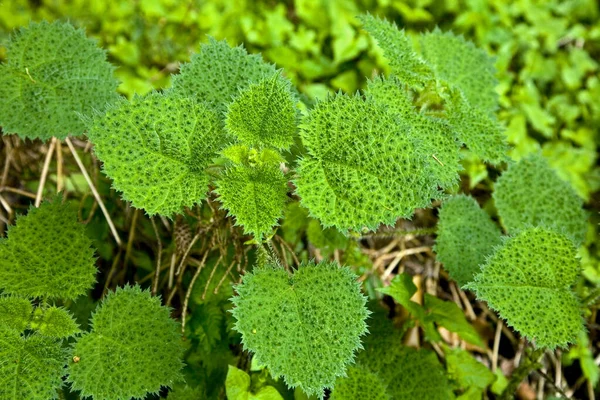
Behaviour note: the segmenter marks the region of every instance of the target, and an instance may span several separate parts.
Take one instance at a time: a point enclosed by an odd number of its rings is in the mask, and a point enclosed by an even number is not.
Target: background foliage
[[[597,157],[600,129],[600,8],[595,0],[549,1],[419,0],[290,0],[286,1],[218,0],[204,1],[148,0],[113,2],[95,0],[14,0],[0,3],[0,40],[4,42],[12,30],[33,20],[68,20],[98,40],[116,69],[120,92],[128,97],[171,86],[170,77],[210,35],[233,45],[243,43],[250,53],[262,52],[264,59],[277,65],[308,100],[321,98],[338,89],[350,94],[366,86],[374,71],[387,72],[390,67],[354,17],[366,11],[393,20],[412,35],[439,27],[461,33],[496,57],[500,122],[505,126],[514,161],[538,150],[570,185],[592,215],[580,252],[585,276],[574,285],[580,296],[589,302],[585,317],[591,324],[570,350],[546,355],[544,368],[557,370],[573,395],[590,398],[599,392],[597,293],[588,289],[600,283],[600,250],[598,239],[600,172]],[[165,272],[163,281],[165,302],[175,308],[173,315],[186,317],[186,386],[177,386],[168,398],[221,398],[234,392],[273,395],[273,387],[282,398],[302,398],[303,394],[286,389],[282,381],[274,381],[260,365],[249,365],[230,312],[231,285],[260,254],[245,249],[243,233],[211,199],[176,220],[150,219],[120,200],[100,172],[97,161],[87,152],[82,156],[124,243],[117,246],[77,166],[58,143],[58,154],[66,153],[63,164],[52,165],[44,196],[49,197],[59,188],[64,188],[98,249],[99,284],[90,297],[63,304],[75,314],[83,330],[96,303],[108,289],[130,281],[150,286],[157,261]],[[290,266],[311,258],[334,259],[353,266],[370,298],[381,298],[374,289],[386,283],[395,267],[411,270],[421,283],[418,289],[447,300],[458,299],[472,326],[492,345],[494,336],[491,314],[471,300],[476,310],[459,296],[465,295],[446,278],[429,253],[417,249],[431,247],[431,237],[349,239],[311,218],[295,203],[290,203],[274,240],[274,250]],[[3,171],[0,194],[11,209],[1,208],[0,229],[26,210],[36,189],[47,146],[38,141],[25,142],[3,137],[0,167]],[[483,382],[468,382],[464,357],[470,356],[438,348],[438,355],[444,354],[451,383],[441,374],[440,379],[460,396],[501,393],[505,385],[519,375],[516,359],[527,358],[520,340],[501,330],[499,359],[466,345],[469,351],[494,371],[494,380],[481,373]],[[473,195],[487,212],[492,209],[491,190],[498,171],[466,155],[460,186]],[[408,302],[403,303],[390,293],[404,308],[391,308],[390,316],[403,327],[408,343],[420,342],[408,325],[423,326],[425,336],[455,331]],[[394,380],[383,367],[370,365],[371,359],[365,356],[350,373],[349,379]],[[547,379],[534,374],[519,387],[518,397],[529,398],[552,388]],[[398,230],[432,226],[437,216],[430,212],[419,213],[413,223],[399,222]],[[434,364],[433,353],[390,354],[410,360],[425,357]],[[455,344],[459,339],[450,332],[443,340]],[[229,365],[235,366],[248,376],[236,374]],[[86,143],[73,141],[80,151]]]

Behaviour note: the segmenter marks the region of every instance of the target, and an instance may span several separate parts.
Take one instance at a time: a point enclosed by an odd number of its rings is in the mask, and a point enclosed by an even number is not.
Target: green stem
[[[521,364],[513,373],[508,385],[499,397],[500,400],[509,400],[514,398],[514,394],[523,380],[533,371],[541,368],[542,364],[538,361],[545,351],[542,349],[534,349],[536,350],[525,349],[526,353],[530,351],[531,353],[525,357]]]

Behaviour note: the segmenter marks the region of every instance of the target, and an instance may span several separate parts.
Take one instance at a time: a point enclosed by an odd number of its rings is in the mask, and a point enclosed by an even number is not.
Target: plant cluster
[[[351,95],[339,92],[313,104],[304,101],[284,72],[240,47],[230,47],[226,42],[209,39],[172,80],[172,87],[127,100],[116,96],[116,80],[103,52],[81,32],[64,23],[33,23],[13,35],[7,48],[7,63],[0,65],[0,121],[5,133],[15,133],[24,138],[64,137],[86,133],[105,172],[122,198],[151,215],[173,218],[212,195],[258,249],[255,268],[236,286],[232,314],[244,348],[275,377],[283,376],[286,385],[322,399],[328,389],[334,399],[371,398],[454,398],[454,389],[480,395],[495,379],[482,372],[472,381],[465,369],[482,367],[467,353],[444,347],[451,383],[433,352],[392,345],[394,330],[370,314],[354,272],[336,262],[302,263],[292,273],[268,249],[284,212],[294,205],[340,241],[367,233],[442,201],[436,251],[453,278],[475,294],[537,347],[554,349],[573,343],[584,329],[580,299],[571,288],[581,270],[575,247],[584,240],[587,216],[578,196],[538,154],[509,165],[497,182],[493,196],[503,230],[469,197],[457,194],[464,148],[481,161],[500,168],[509,161],[503,129],[495,114],[498,107],[492,58],[462,37],[435,29],[414,41],[392,23],[367,14],[360,21],[389,61],[390,73],[369,79],[365,90]],[[89,332],[82,332],[70,312],[54,304],[84,294],[95,282],[94,254],[74,214],[58,199],[22,216],[0,244],[0,279],[2,319],[0,361],[7,398],[55,399],[65,368],[70,389],[97,399],[139,398],[182,380],[183,348],[177,325],[159,299],[137,286],[127,286],[106,296],[91,318]],[[478,346],[483,342],[455,304],[426,295],[423,306],[410,300],[416,290],[409,275],[399,274],[383,292],[403,306],[431,342],[440,342],[439,326]],[[227,395],[233,398],[251,398],[249,377],[233,367],[227,374]],[[196,388],[188,386],[172,396],[194,395]]]

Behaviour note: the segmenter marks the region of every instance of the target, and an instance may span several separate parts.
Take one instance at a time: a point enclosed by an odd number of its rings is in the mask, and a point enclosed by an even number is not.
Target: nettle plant
[[[172,88],[127,100],[116,95],[112,68],[101,50],[81,32],[64,23],[33,23],[10,37],[6,63],[0,67],[0,123],[5,134],[44,139],[86,133],[115,189],[137,209],[171,218],[205,199],[211,191],[262,254],[266,252],[288,202],[297,202],[324,226],[353,237],[413,216],[415,210],[442,201],[436,251],[451,277],[499,313],[511,326],[540,348],[566,347],[584,329],[579,300],[570,288],[580,271],[575,247],[582,242],[587,222],[582,203],[567,183],[561,180],[539,154],[514,163],[509,162],[502,127],[494,116],[498,105],[492,59],[461,37],[434,29],[414,40],[389,22],[367,15],[360,19],[389,62],[390,75],[371,78],[363,92],[351,94],[338,93],[314,104],[304,101],[283,72],[241,48],[210,38],[172,80]],[[64,380],[83,395],[101,399],[140,398],[180,379],[182,351],[176,325],[158,299],[135,285],[107,295],[91,319],[91,332],[81,332],[67,311],[54,302],[79,296],[95,283],[94,255],[73,215],[57,199],[19,218],[0,245],[1,335],[2,398],[53,398]],[[283,376],[286,384],[322,398],[327,387],[335,399],[378,398],[453,398],[452,387],[434,353],[398,346],[397,333],[371,314],[353,271],[334,262],[305,263],[288,273],[273,256],[259,257],[258,265],[235,287],[233,315],[244,346],[274,377]],[[409,300],[416,290],[409,275],[401,274],[383,291],[405,307],[430,341],[441,342],[437,327],[442,325],[475,345],[485,345],[455,304],[429,296],[422,306]],[[499,167],[509,163],[493,193],[501,227],[468,196],[457,194],[463,146],[486,163]],[[444,347],[449,375],[466,390],[466,369],[482,367],[467,352]],[[249,377],[233,367],[230,380],[248,388]],[[484,370],[477,394],[493,381]]]

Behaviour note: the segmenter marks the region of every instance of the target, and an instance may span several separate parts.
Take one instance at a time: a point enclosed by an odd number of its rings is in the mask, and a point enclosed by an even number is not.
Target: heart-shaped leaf
[[[524,336],[535,342],[536,346],[549,348],[564,347],[576,340],[578,334],[584,329],[581,315],[579,299],[570,287],[575,281],[580,271],[580,264],[576,257],[577,251],[572,242],[564,236],[550,229],[538,227],[527,229],[508,239],[490,258],[468,288],[475,290],[479,299],[487,301],[490,307],[498,312],[510,325]]]
[[[244,347],[255,353],[257,364],[266,365],[274,376],[283,375],[286,383],[291,387],[299,387],[309,395],[314,394],[322,397],[324,387],[332,388],[336,378],[345,374],[347,365],[353,361],[355,351],[361,347],[360,338],[366,331],[365,320],[369,313],[365,306],[366,298],[362,295],[354,274],[347,268],[341,268],[335,263],[324,262],[317,264],[311,263],[302,265],[292,276],[280,267],[269,265],[255,269],[252,273],[245,276],[241,284],[236,287],[238,295],[232,300],[236,307],[232,312],[237,321],[235,327],[241,334]]]

